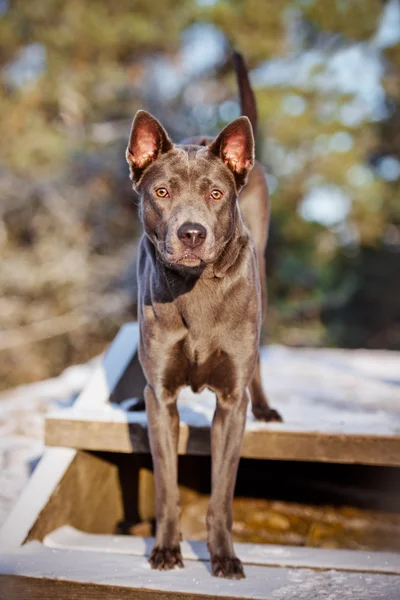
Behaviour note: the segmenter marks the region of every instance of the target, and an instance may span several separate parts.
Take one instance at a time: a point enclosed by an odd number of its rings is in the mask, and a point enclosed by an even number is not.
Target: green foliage
[[[30,44],[42,44],[46,51],[46,68],[38,81],[26,84],[20,89],[14,89],[7,81],[7,71],[3,70],[1,85],[0,110],[7,118],[0,121],[0,137],[10,142],[1,145],[0,160],[15,169],[33,172],[39,169],[54,169],[73,151],[87,142],[84,136],[87,125],[117,115],[121,118],[131,116],[135,108],[129,93],[129,87],[140,81],[142,69],[140,61],[151,53],[162,52],[175,53],[179,45],[180,33],[195,18],[196,6],[193,0],[164,0],[155,4],[143,0],[112,2],[69,0],[71,1],[35,0],[28,2],[14,0],[0,22],[0,66],[7,66],[12,59],[18,58],[18,51]]]
[[[15,276],[22,256],[28,261],[27,273],[37,271],[45,253],[50,265],[34,292],[35,302],[41,303],[51,315],[77,309],[87,287],[92,288],[91,272],[107,274],[106,257],[122,265],[135,226],[134,215],[127,210],[129,185],[123,154],[132,115],[140,107],[150,108],[173,133],[205,133],[227,121],[219,106],[238,95],[228,51],[230,43],[244,54],[251,69],[261,71],[265,62],[280,59],[283,67],[310,52],[318,57],[301,84],[296,79],[267,84],[254,76],[259,113],[259,155],[272,177],[272,224],[267,259],[270,306],[268,329],[271,339],[296,344],[337,344],[400,348],[400,317],[391,293],[400,252],[400,178],[382,179],[377,167],[384,156],[400,157],[400,43],[378,51],[373,43],[385,5],[381,0],[219,0],[211,4],[189,0],[122,0],[114,3],[97,0],[13,0],[0,19],[0,183],[4,210],[0,215],[0,247],[4,238],[7,257],[18,266],[9,269],[10,281],[1,288],[16,297],[32,299],[32,279]],[[378,120],[367,115],[344,121],[343,113],[356,102],[354,94],[328,84],[331,76],[328,64],[335,53],[350,49],[377,53],[382,69],[380,80],[387,109]],[[181,59],[182,34],[193,24],[209,24],[225,36],[227,53],[213,69],[187,77],[185,88],[172,97],[163,93],[168,86],[168,73],[157,70],[157,90],[148,88],[147,80],[158,60],[164,60],[182,76]],[[304,198],[323,187],[338,191],[349,201],[348,214],[331,225],[303,219]],[[84,269],[73,271],[67,288],[45,278],[57,267],[49,259],[59,259],[72,248],[82,249]],[[21,55],[33,43],[46,52],[42,73],[18,83],[12,73]],[[45,189],[50,180],[63,200],[58,218],[46,216]],[[25,202],[18,227],[11,225],[16,198],[9,181],[19,181],[18,194]],[[34,195],[43,202],[31,216],[26,211]],[[73,233],[61,222],[68,207]],[[105,329],[104,342],[114,333],[116,325]],[[120,311],[114,322],[127,317],[127,312]],[[188,131],[196,123],[200,131]],[[365,309],[370,297],[372,309]],[[201,108],[206,116],[197,117]]]
[[[350,40],[355,40],[362,41],[367,39],[375,33],[377,27],[377,23],[382,13],[382,0],[329,0],[326,2],[320,2],[316,1],[306,2],[298,2],[299,7],[301,7],[304,17],[311,23],[315,25],[318,30],[330,33],[337,33]]]
[[[223,0],[218,2],[212,7],[203,9],[200,16],[218,26],[225,34],[228,40],[244,54],[249,64],[254,65],[263,60],[280,54],[285,51],[285,24],[282,16],[287,8],[294,4],[288,0],[278,1],[274,0],[265,0],[261,3],[257,0]]]

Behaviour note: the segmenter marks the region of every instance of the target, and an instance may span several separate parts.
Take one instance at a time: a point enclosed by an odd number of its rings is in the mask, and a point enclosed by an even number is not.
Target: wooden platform
[[[391,353],[383,359],[379,352],[291,349],[271,347],[262,351],[262,369],[263,381],[272,405],[281,412],[285,420],[283,424],[256,423],[249,412],[241,455],[248,458],[352,463],[371,465],[400,466],[400,353]],[[127,453],[149,451],[145,413],[130,412],[126,409],[132,396],[139,395],[143,387],[143,378],[136,354],[138,339],[137,324],[129,324],[123,328],[88,387],[74,407],[50,415],[46,420],[45,439],[47,446],[64,446],[81,449]],[[185,389],[180,396],[178,404],[181,417],[179,454],[210,454],[209,429],[215,404],[215,396],[207,390],[198,396]]]
[[[247,577],[244,581],[218,580],[212,577],[207,549],[203,542],[182,542],[185,569],[166,572],[151,571],[147,558],[154,539],[114,535],[117,524],[126,519],[139,523],[154,516],[151,506],[152,474],[148,469],[149,457],[142,456],[149,451],[145,413],[129,412],[130,398],[141,394],[144,380],[136,355],[138,340],[137,325],[130,324],[123,328],[73,407],[51,416],[46,422],[46,444],[54,447],[47,450],[10,517],[0,531],[0,600],[7,600],[134,600],[205,600],[210,598],[276,600],[310,600],[314,598],[373,600],[398,600],[400,596],[400,556],[390,552],[366,552],[252,544],[234,544],[244,564]],[[284,424],[257,424],[249,414],[241,456],[259,459],[280,459],[400,466],[400,355],[392,352],[388,363],[371,354],[287,349],[279,347],[264,350],[262,365],[263,379],[271,401],[286,419]],[[179,448],[180,454],[209,455],[209,433],[215,400],[209,391],[197,396],[185,391],[179,398],[181,421]],[[187,457],[183,460],[204,460]]]
[[[282,600],[309,600],[313,598],[398,600],[400,585],[400,555],[389,552],[352,551],[252,544],[235,544],[236,551],[244,562],[247,579],[243,581],[217,580],[211,576],[208,552],[204,543],[186,541],[181,544],[186,568],[169,572],[151,571],[147,559],[154,539],[112,535],[116,522],[123,517],[125,490],[116,464],[111,460],[112,456],[123,459],[123,455],[98,455],[83,451],[65,448],[53,448],[48,450],[34,473],[17,505],[0,533],[0,600],[125,600],[202,600],[208,598]],[[135,473],[130,469],[130,483],[135,488]]]
[[[343,551],[313,550],[291,548],[237,545],[237,550],[244,563],[247,578],[241,581],[217,580],[210,575],[210,565],[205,545],[200,543],[182,545],[185,568],[166,572],[151,571],[146,558],[153,543],[151,539],[120,538],[116,536],[90,536],[65,528],[46,537],[44,543],[32,542],[5,556],[0,554],[0,597],[4,600],[38,599],[42,600],[105,599],[205,600],[210,598],[276,600],[308,600],[316,598],[371,600],[375,599],[398,600],[400,587],[399,562],[396,555]]]
[[[303,568],[309,568],[317,570],[327,570],[350,571],[400,575],[400,558],[398,554],[390,552],[375,552],[344,550],[333,550],[301,547],[236,543],[235,548],[237,554],[245,565],[260,565],[272,567]],[[114,535],[89,534],[68,526],[63,526],[44,537],[43,544],[47,547],[59,550],[93,551],[134,556],[148,557],[154,544],[154,538],[148,538]],[[205,543],[200,541],[182,541],[181,546],[183,561],[209,561],[209,553]]]

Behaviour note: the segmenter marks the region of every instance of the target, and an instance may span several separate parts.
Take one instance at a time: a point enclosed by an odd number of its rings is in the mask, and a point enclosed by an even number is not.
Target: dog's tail
[[[253,127],[254,137],[257,133],[257,118],[258,120],[256,100],[249,80],[248,71],[242,55],[238,51],[233,51],[233,62],[239,90],[240,98],[241,114],[248,117]]]

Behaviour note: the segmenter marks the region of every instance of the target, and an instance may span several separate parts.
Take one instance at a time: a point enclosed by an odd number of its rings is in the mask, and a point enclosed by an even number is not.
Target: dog
[[[133,122],[126,155],[133,187],[139,196],[140,216],[144,231],[140,243],[138,263],[138,318],[140,329],[139,359],[147,382],[144,393],[156,488],[156,541],[149,560],[152,568],[164,570],[183,566],[180,548],[180,503],[177,480],[177,451],[179,428],[177,401],[179,391],[187,385],[197,393],[206,387],[215,392],[217,400],[211,430],[212,472],[212,490],[207,516],[208,545],[213,575],[236,579],[245,577],[242,564],[235,554],[232,539],[232,504],[250,391],[253,412],[256,418],[265,421],[280,421],[281,417],[268,403],[261,384],[259,358],[260,329],[266,306],[266,290],[264,255],[269,223],[269,200],[267,186],[261,166],[255,162],[253,129],[257,119],[256,103],[243,58],[236,52],[234,60],[240,95],[242,116],[227,125],[215,139],[205,137],[188,139],[175,146],[158,120],[145,111],[138,111]]]

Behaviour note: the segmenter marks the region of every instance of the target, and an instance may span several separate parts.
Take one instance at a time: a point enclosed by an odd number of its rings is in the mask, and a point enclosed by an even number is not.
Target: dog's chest
[[[206,360],[201,360],[198,353],[195,351],[193,360],[188,360],[186,370],[186,384],[190,386],[193,392],[198,393],[205,387],[218,391],[229,393],[234,388],[235,382],[235,365],[231,355],[219,348],[207,354]]]
[[[194,392],[198,392],[206,386],[217,391],[229,391],[235,386],[236,375],[241,363],[247,361],[254,353],[254,348],[257,343],[257,330],[254,320],[242,319],[235,323],[232,319],[231,311],[225,312],[226,305],[224,304],[220,311],[209,310],[203,305],[203,310],[196,314],[194,318],[190,318],[190,311],[184,318],[187,328],[184,336],[179,345],[180,363],[181,367],[185,372],[186,379],[185,383],[191,387]]]
[[[247,380],[258,343],[259,323],[257,294],[246,278],[201,281],[169,302],[154,302],[151,306],[143,305],[142,324],[146,349],[147,371],[154,380],[162,381],[165,388],[172,394],[184,386],[190,386],[196,393],[206,386],[214,391],[229,394],[235,387],[238,380]]]

